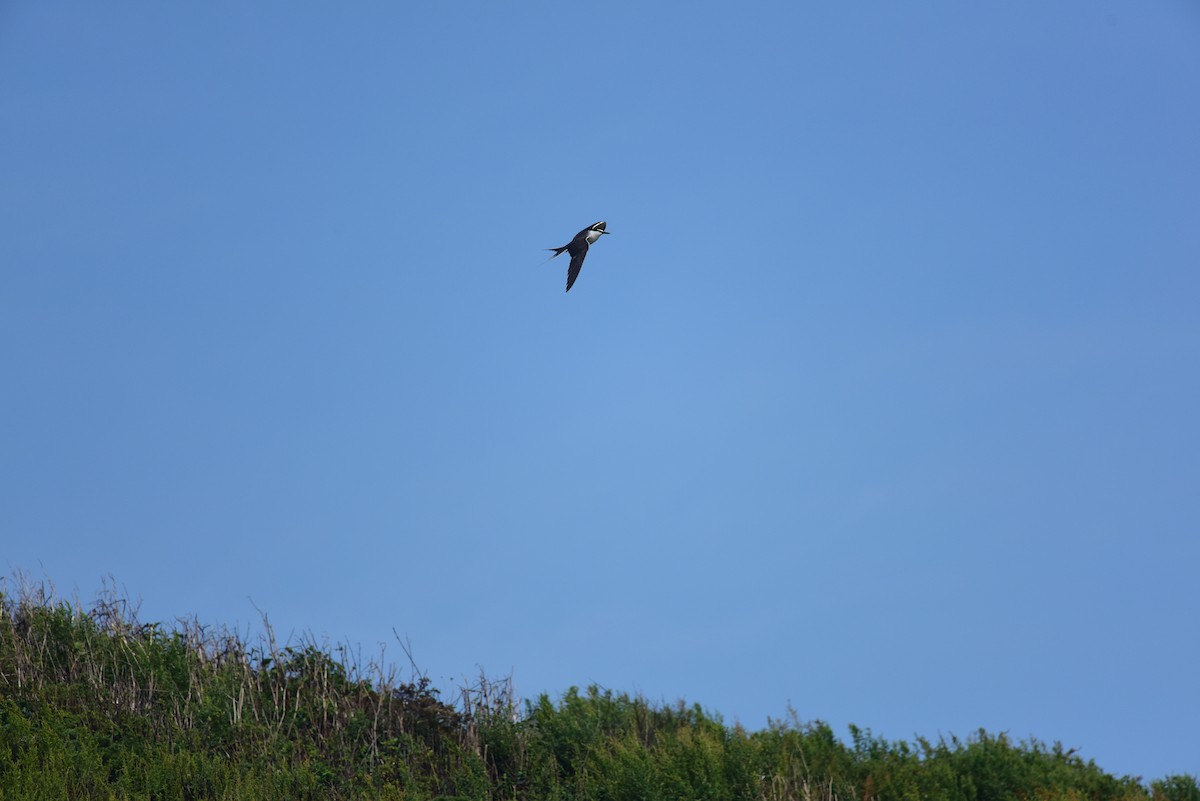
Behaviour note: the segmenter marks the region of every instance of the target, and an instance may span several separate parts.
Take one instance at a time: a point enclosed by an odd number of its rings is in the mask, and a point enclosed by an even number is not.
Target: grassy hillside
[[[951,799],[958,801],[1081,799],[1200,801],[1200,788],[1190,775],[1149,782],[1116,777],[1058,745],[1019,741],[981,731],[965,740],[889,742],[853,727],[846,742],[823,723],[784,719],[758,732],[728,726],[698,706],[663,705],[593,687],[552,699],[544,695],[518,709],[509,683],[481,680],[446,699],[419,673],[406,681],[380,660],[365,661],[347,648],[323,648],[310,640],[280,646],[268,632],[256,640],[190,619],[172,624],[141,623],[127,600],[106,591],[88,611],[59,599],[43,587],[26,585],[0,595],[0,799],[413,799],[451,798],[504,801],[827,801],[831,799]]]

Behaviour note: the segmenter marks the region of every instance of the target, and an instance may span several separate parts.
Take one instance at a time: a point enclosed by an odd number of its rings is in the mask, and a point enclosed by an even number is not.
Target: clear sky
[[[986,730],[1065,743],[1116,774],[1200,773],[1200,29],[1200,6],[1190,0],[972,3],[50,3],[0,2],[0,571],[26,571],[90,600],[108,573],[142,604],[142,618],[254,626],[261,608],[279,629],[401,654],[392,630],[410,639],[417,662],[443,687],[483,669],[529,697],[592,682],[670,702],[682,697],[754,729],[787,712],[897,739]],[[598,219],[610,225],[566,295],[566,256],[545,264],[546,251]]]

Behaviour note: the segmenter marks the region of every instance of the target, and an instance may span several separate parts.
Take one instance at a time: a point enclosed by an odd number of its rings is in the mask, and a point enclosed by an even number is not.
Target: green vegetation
[[[517,707],[510,682],[481,679],[447,703],[423,675],[404,682],[381,659],[364,662],[347,648],[322,648],[310,639],[279,647],[268,624],[258,641],[189,620],[170,626],[140,623],[127,600],[105,591],[89,611],[58,599],[44,588],[24,584],[15,595],[0,591],[0,799],[255,799],[476,799],[480,801],[823,801],[838,799],[1002,801],[1105,800],[1200,801],[1196,778],[1177,775],[1145,785],[1133,777],[1116,778],[1064,748],[979,732],[966,740],[889,742],[854,727],[845,743],[825,723],[801,723],[794,714],[755,733],[727,725],[698,706],[663,705],[593,687]]]

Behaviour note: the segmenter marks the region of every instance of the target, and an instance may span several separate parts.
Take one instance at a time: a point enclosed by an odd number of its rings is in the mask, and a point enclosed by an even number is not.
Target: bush
[[[279,647],[267,619],[257,641],[191,620],[171,626],[139,623],[132,604],[104,591],[90,610],[60,600],[44,588],[23,584],[15,596],[0,591],[0,799],[403,799],[409,801],[833,801],[840,799],[892,801],[1200,801],[1200,789],[1192,775],[1169,776],[1146,787],[1135,779],[1114,777],[1062,747],[979,732],[969,738],[891,742],[853,726],[845,743],[823,722],[801,722],[794,713],[756,733],[729,726],[699,706],[658,704],[593,686],[552,699],[545,695],[519,709],[510,680],[495,683],[483,677],[449,704],[415,668],[412,681],[400,681],[382,658],[362,663],[345,648],[321,647],[309,637]]]

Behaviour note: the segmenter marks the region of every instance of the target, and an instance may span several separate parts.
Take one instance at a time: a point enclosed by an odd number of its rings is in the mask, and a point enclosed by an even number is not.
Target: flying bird
[[[579,274],[590,245],[596,242],[603,234],[607,234],[605,221],[599,221],[577,233],[569,243],[561,247],[547,249],[555,252],[551,259],[566,251],[570,253],[571,259],[568,271],[566,286],[566,292],[570,290]]]

